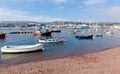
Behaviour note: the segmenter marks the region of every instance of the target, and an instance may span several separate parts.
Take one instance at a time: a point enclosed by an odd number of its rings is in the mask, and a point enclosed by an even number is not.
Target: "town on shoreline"
[[[37,22],[23,21],[1,21],[0,24],[0,29],[34,29],[37,25],[37,27],[46,26],[48,27],[51,26],[59,28],[81,28],[79,27],[83,26],[87,27],[85,26],[89,27],[88,26],[93,29],[110,29],[108,28],[115,29],[120,29],[120,23],[89,23],[81,22],[67,21],[66,22],[60,21],[49,22],[43,23],[44,22],[40,23],[42,22]]]

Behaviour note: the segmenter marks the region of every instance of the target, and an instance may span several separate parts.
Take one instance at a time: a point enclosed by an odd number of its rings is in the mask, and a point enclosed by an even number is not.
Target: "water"
[[[0,53],[1,59],[0,58],[0,63],[15,63],[28,61],[43,60],[55,59],[58,58],[71,56],[84,55],[82,54],[92,53],[104,50],[106,49],[115,47],[120,46],[120,33],[118,32],[114,33],[116,34],[110,35],[105,35],[102,37],[94,37],[94,39],[90,40],[80,40],[76,39],[74,34],[70,34],[69,36],[68,31],[70,30],[62,30],[62,32],[60,33],[53,33],[52,36],[55,37],[64,37],[68,40],[67,41],[66,43],[62,43],[46,44],[44,45],[45,51],[42,52],[40,51],[30,53],[14,54],[4,54]],[[7,38],[4,40],[0,40],[0,47],[4,46],[5,45],[23,45],[34,44],[38,43],[38,39],[36,38],[31,34],[15,34],[17,35],[11,34],[7,34]],[[16,30],[3,30],[8,33],[11,31],[18,31]]]

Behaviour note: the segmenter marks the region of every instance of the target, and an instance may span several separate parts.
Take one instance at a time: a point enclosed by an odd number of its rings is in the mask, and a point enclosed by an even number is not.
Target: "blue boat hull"
[[[76,38],[81,39],[93,39],[93,35],[83,36],[85,35],[78,35],[80,36],[75,36]]]

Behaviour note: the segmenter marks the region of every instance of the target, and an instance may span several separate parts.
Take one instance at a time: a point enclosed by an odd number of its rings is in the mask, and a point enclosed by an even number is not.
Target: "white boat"
[[[54,32],[61,32],[61,30],[56,28],[50,31]]]
[[[58,37],[60,38],[56,38],[44,39],[39,39],[39,42],[42,43],[48,43],[61,42],[66,42],[66,39],[63,37]]]
[[[114,34],[112,31],[107,31],[106,33],[107,35]]]
[[[92,34],[97,37],[101,37],[104,36],[100,33],[96,33],[98,34]]]
[[[34,45],[26,45],[12,46],[7,46],[1,47],[1,52],[4,53],[16,53],[29,52],[40,50],[44,50],[43,45],[44,44],[36,44]]]
[[[75,31],[72,31],[68,32],[68,34],[76,34],[76,32]]]

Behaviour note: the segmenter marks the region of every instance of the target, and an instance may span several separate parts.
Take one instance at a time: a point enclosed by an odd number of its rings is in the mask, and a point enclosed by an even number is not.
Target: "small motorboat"
[[[77,33],[73,31],[69,31],[71,32],[68,32],[68,34],[75,34]]]
[[[54,32],[61,32],[61,30],[59,29],[54,29],[50,31]]]
[[[76,38],[81,39],[93,39],[93,35],[79,35],[75,36]]]
[[[60,38],[55,38],[43,39],[39,39],[39,42],[42,43],[49,43],[62,42],[66,42],[66,39],[63,37],[58,37]]]
[[[0,39],[5,39],[6,37],[6,33],[2,33],[1,31],[0,35]]]
[[[5,46],[1,47],[1,52],[4,53],[20,53],[29,52],[41,50],[44,50],[43,45],[44,44],[36,44],[34,45],[26,45],[12,46]]]
[[[107,31],[106,34],[109,35],[114,34],[112,31]]]
[[[98,37],[102,37],[103,35],[99,33],[98,34],[94,34],[94,36]]]
[[[46,36],[51,36],[52,35],[52,31],[49,31],[41,33],[41,35]]]

